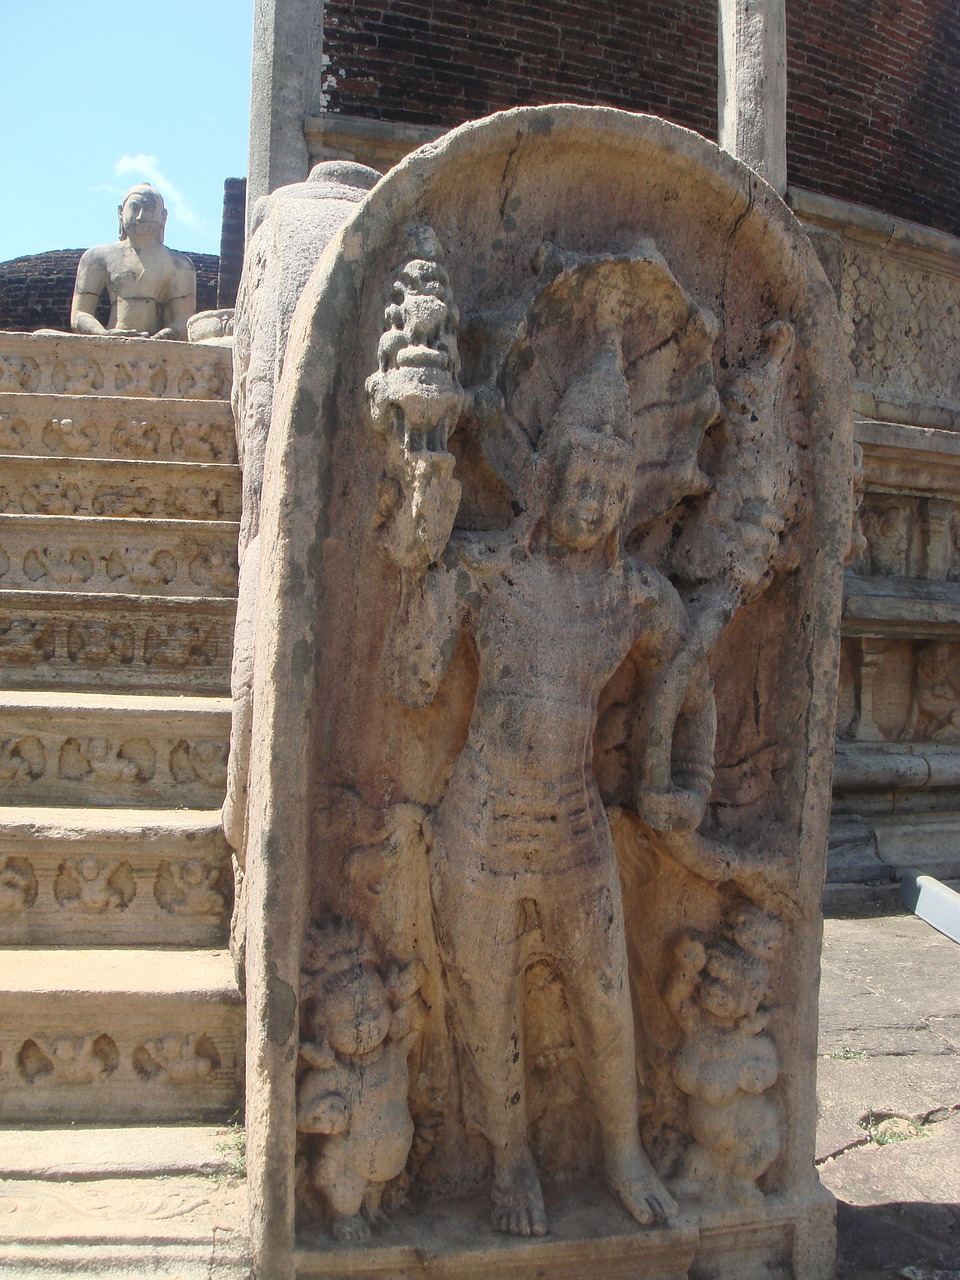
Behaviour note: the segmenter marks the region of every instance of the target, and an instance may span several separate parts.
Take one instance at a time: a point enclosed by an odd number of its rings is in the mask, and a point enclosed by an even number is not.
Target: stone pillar
[[[305,117],[319,111],[322,61],[323,0],[255,0],[253,38],[249,169],[247,195],[247,226],[257,198],[283,185],[304,180],[309,172],[309,156],[303,128]]]
[[[884,736],[875,722],[873,702],[874,682],[877,671],[885,655],[885,647],[882,639],[871,637],[863,637],[861,641],[860,663],[856,691],[856,714],[852,729],[852,737],[857,742],[873,742],[884,741]]]
[[[786,153],[786,41],[785,0],[719,0],[718,9],[718,101],[719,145],[760,174],[782,196],[787,184]]]
[[[924,578],[936,580],[945,580],[950,572],[952,553],[952,523],[957,509],[954,503],[942,499],[932,498],[927,501],[922,521],[924,540]]]

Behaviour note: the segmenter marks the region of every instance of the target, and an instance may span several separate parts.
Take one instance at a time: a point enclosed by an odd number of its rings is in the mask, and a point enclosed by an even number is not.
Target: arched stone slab
[[[812,1169],[819,922],[834,716],[841,564],[850,526],[850,427],[845,364],[832,294],[800,225],[761,179],[704,139],[655,118],[562,105],[518,110],[465,126],[409,157],[377,185],[326,251],[300,300],[289,338],[264,470],[248,823],[248,1129],[252,1224],[259,1276],[425,1274],[422,1250],[439,1253],[446,1275],[580,1274],[589,1255],[593,1274],[760,1276],[832,1274],[832,1207]],[[398,1211],[399,1233],[353,1239],[407,1185],[425,1206],[419,1218]],[[363,1210],[346,1185],[359,1178]]]

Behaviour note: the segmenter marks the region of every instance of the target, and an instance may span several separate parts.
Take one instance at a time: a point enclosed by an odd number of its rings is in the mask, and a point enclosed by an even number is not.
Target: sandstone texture
[[[452,1273],[501,1275],[582,1270],[588,1218],[594,1274],[697,1275],[832,1274],[832,1205],[813,1174],[816,988],[842,561],[850,536],[849,411],[833,295],[807,239],[773,191],[706,141],[656,120],[589,108],[519,110],[465,127],[410,157],[376,186],[330,244],[300,298],[284,357],[263,466],[246,835],[249,1122],[254,1264],[259,1276],[391,1274],[414,1261],[383,1228],[393,1215],[415,1251],[429,1242],[404,1202],[441,1222],[429,1245]]]

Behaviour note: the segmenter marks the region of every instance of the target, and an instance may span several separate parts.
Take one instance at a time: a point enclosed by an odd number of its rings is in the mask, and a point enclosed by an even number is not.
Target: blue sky
[[[168,207],[166,242],[175,249],[219,253],[224,178],[246,175],[253,0],[163,0],[138,7],[109,0],[0,0],[0,46],[4,52],[0,93],[0,261],[49,249],[82,248],[116,238],[116,207],[125,190],[138,181],[153,181],[163,193]]]

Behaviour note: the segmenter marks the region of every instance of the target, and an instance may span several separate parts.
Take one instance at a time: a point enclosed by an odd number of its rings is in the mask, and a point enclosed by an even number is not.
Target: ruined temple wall
[[[354,120],[443,129],[503,108],[556,101],[597,104],[653,113],[712,137],[716,137],[716,0],[681,0],[668,6],[623,0],[602,7],[578,0],[561,4],[418,0],[330,0],[324,6],[324,72],[317,110],[332,133]],[[960,64],[960,12],[950,0],[907,0],[895,5],[869,0],[786,0],[788,100],[787,150],[789,184],[957,234],[960,230],[960,104],[953,89]],[[353,158],[376,164],[375,157],[352,151]]]

